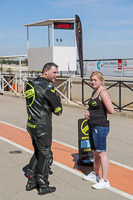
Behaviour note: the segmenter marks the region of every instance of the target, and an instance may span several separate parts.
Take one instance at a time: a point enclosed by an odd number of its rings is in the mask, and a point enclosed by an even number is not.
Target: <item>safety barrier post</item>
[[[71,81],[69,77],[68,82],[68,102],[70,102],[70,93]]]
[[[119,81],[119,110],[121,113],[121,81]]]
[[[84,79],[82,79],[82,104],[84,104]]]

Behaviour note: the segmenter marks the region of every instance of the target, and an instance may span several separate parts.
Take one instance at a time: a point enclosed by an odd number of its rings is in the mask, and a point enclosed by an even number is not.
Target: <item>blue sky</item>
[[[133,0],[66,0],[4,0],[0,0],[0,56],[19,55],[27,54],[27,49],[26,28],[22,25],[45,20],[49,19],[70,18],[74,18],[75,14],[79,15],[82,23],[83,35],[83,55],[84,59],[123,58],[133,58]],[[31,28],[30,32],[34,31],[32,37],[37,39],[38,43],[42,39],[43,31],[39,30],[42,35],[41,36],[36,32],[34,32],[36,28]],[[47,39],[44,38],[44,44]]]

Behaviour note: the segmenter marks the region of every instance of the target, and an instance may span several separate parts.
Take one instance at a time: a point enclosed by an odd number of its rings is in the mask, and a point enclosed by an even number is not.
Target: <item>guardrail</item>
[[[128,109],[124,109],[126,108],[132,104],[133,104],[133,101],[128,103],[124,105],[122,105],[122,87],[124,87],[130,90],[131,91],[133,91],[133,89],[127,84],[133,84],[133,81],[126,81],[110,80],[106,80],[103,82],[108,83],[112,84],[111,83],[113,84],[108,87],[106,87],[107,90],[112,89],[110,88],[118,86],[119,90],[118,103],[119,101],[118,105],[114,102],[112,100],[112,102],[115,107],[115,109],[117,109],[121,112],[123,110],[129,111],[133,111],[133,110],[129,108]],[[85,100],[84,95],[85,97],[85,93],[84,86],[86,85],[93,89],[89,82],[89,79],[82,79],[82,103],[83,105],[87,105],[86,103],[86,101],[87,103],[90,98]]]

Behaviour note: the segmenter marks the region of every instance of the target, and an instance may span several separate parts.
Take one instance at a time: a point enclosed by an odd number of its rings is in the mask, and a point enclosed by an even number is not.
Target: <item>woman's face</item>
[[[102,81],[96,76],[98,75],[94,75],[93,77],[92,75],[90,82],[91,80],[91,84],[94,90],[98,89],[101,85],[102,83]]]

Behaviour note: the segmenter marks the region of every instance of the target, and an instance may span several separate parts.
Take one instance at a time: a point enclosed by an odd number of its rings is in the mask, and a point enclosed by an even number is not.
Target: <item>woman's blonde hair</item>
[[[102,73],[98,71],[93,71],[95,72],[92,72],[90,76],[90,81],[92,77],[92,76],[96,75],[101,81],[103,84],[104,82],[104,78]]]

